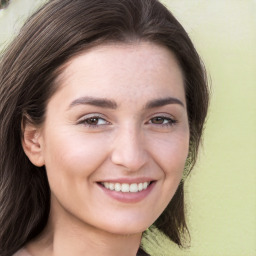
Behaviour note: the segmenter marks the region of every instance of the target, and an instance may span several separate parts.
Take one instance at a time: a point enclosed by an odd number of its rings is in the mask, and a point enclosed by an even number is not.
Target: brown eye
[[[103,118],[101,117],[96,116],[92,116],[92,117],[85,118],[79,121],[78,124],[82,124],[89,127],[94,127],[94,128],[104,125],[111,124]]]
[[[86,121],[87,124],[90,125],[97,125],[99,120],[99,118],[91,117],[93,118],[88,118]]]
[[[157,117],[152,117],[154,118],[150,119],[149,123],[153,124],[154,125],[170,126],[174,125],[176,122],[176,121],[168,117],[160,116],[155,116]]]
[[[160,117],[155,117],[151,119],[151,122],[154,124],[163,124],[165,122],[166,118]]]

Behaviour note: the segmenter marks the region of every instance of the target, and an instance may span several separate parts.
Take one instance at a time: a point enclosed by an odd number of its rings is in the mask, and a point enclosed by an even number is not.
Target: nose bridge
[[[135,125],[127,125],[119,129],[115,137],[113,145],[112,158],[112,162],[115,164],[120,165],[131,171],[136,171],[140,169],[146,162],[147,154],[144,143],[143,132],[140,128]]]

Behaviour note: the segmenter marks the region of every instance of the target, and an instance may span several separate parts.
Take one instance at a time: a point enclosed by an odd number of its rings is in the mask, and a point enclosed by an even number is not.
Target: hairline
[[[127,39],[128,37],[124,40],[112,40],[100,38],[99,39],[98,41],[94,41],[91,43],[86,45],[86,44],[74,54],[69,56],[68,59],[61,64],[54,70],[52,72],[53,78],[54,76],[53,83],[53,90],[48,99],[47,98],[47,103],[48,105],[49,101],[56,92],[61,88],[64,83],[63,76],[64,71],[65,71],[73,60],[78,57],[83,55],[92,50],[103,47],[114,46],[135,46],[141,44],[152,45],[167,49],[174,59],[181,73],[182,78],[183,82],[185,97],[185,105],[187,108],[186,86],[186,78],[185,73],[177,57],[175,52],[172,50],[166,45],[162,44],[159,42],[141,37],[137,36],[139,37],[133,38],[131,36],[130,40]]]

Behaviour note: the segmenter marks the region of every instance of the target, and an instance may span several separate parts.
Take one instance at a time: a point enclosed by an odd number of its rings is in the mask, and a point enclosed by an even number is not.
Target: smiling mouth
[[[98,183],[100,184],[107,189],[113,191],[127,193],[135,193],[140,192],[147,189],[152,183],[153,181],[149,182],[134,183],[130,184],[126,183],[121,183],[103,182]]]

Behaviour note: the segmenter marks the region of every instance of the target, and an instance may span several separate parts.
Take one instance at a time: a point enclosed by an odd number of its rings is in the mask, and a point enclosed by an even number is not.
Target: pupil
[[[88,121],[89,124],[97,124],[98,120],[97,118],[90,118]]]
[[[154,123],[161,124],[163,123],[163,118],[159,117],[156,117],[153,119]]]

